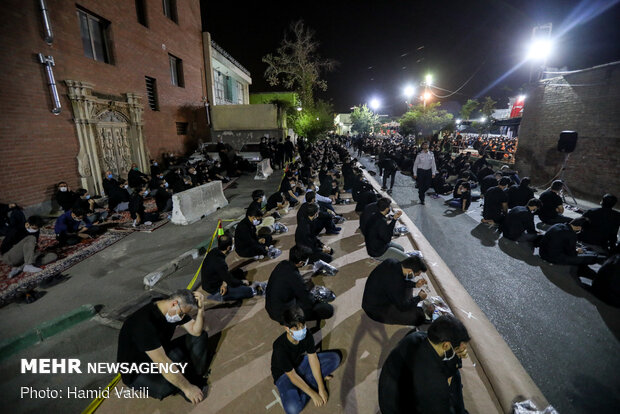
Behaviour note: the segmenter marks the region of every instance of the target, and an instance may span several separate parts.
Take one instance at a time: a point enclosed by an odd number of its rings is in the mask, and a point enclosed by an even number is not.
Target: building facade
[[[6,0],[1,3],[0,45],[3,69],[0,81],[2,111],[0,125],[0,200],[43,209],[49,206],[57,181],[67,181],[72,188],[82,187],[102,195],[102,176],[107,169],[124,179],[133,161],[147,171],[149,158],[158,158],[162,152],[183,152],[208,135],[205,108],[206,95],[199,0],[145,0],[127,1],[105,0],[80,0],[72,2],[58,0],[28,1]],[[50,73],[55,78],[55,87],[50,84]]]

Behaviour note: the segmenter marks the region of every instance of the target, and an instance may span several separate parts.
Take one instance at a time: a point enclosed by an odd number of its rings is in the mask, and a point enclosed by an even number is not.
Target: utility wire
[[[451,91],[444,89],[438,87],[433,85],[429,85],[429,89],[431,93],[431,94],[438,98],[446,98],[452,96],[456,94],[467,85],[484,65],[487,61],[483,61],[482,63],[474,73],[455,91]],[[443,96],[435,94],[432,90],[433,87],[447,92],[451,92],[450,94]]]

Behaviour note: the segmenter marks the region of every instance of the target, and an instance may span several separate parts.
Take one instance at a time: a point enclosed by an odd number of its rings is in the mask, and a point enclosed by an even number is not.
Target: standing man
[[[164,372],[160,374],[136,373],[127,373],[121,374],[123,382],[129,387],[136,388],[146,387],[151,397],[161,399],[181,391],[187,400],[195,404],[203,400],[204,394],[202,389],[206,384],[205,376],[208,366],[208,334],[203,329],[203,295],[198,292],[193,293],[189,290],[181,289],[165,299],[153,301],[136,311],[124,322],[119,334],[117,359],[119,363],[139,364],[143,363],[170,364],[174,362],[187,362],[184,372]],[[189,334],[171,340],[176,328],[180,324]],[[194,320],[189,314],[198,311]]]
[[[422,142],[422,151],[417,156],[414,163],[413,170],[414,178],[417,182],[420,202],[423,206],[425,203],[425,193],[432,185],[432,179],[436,176],[437,170],[433,153],[429,151],[429,146],[428,142]]]

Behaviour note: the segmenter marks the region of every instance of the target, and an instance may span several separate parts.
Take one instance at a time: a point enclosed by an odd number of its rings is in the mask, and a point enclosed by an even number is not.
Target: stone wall
[[[530,176],[534,184],[539,186],[547,183],[559,173],[566,154],[557,151],[557,143],[561,132],[565,130],[576,131],[579,136],[576,149],[570,156],[565,173],[565,181],[576,196],[595,201],[599,201],[603,193],[610,192],[620,196],[620,129],[618,124],[620,120],[620,61],[584,70],[554,74],[554,78],[542,80],[528,92],[522,120],[519,131],[519,144],[516,156],[516,167],[522,176]]]
[[[73,1],[47,0],[54,38],[52,46],[43,41],[41,12],[37,1],[3,0],[0,4],[0,63],[3,69],[0,77],[0,202],[18,202],[22,206],[48,205],[57,182],[64,180],[74,189],[81,184],[77,159],[79,144],[65,80],[87,82],[93,85],[93,91],[101,96],[121,97],[129,92],[141,95],[144,109],[142,122],[146,148],[151,157],[157,157],[164,151],[182,152],[187,146],[194,145],[207,134],[206,118],[201,101],[203,94],[203,78],[202,39],[199,0],[177,1],[178,24],[163,15],[161,0],[146,0],[148,28],[137,22],[135,1],[99,0],[80,0],[78,5]],[[77,14],[77,6],[110,22],[108,30],[112,60],[110,65],[85,57]],[[62,113],[56,117],[50,112],[51,102],[44,70],[35,57],[38,52],[55,58],[54,72],[62,106]],[[183,60],[184,87],[171,85],[168,53]],[[156,78],[160,110],[154,111],[149,108],[146,97],[145,76]],[[188,122],[188,135],[177,135],[176,122]]]

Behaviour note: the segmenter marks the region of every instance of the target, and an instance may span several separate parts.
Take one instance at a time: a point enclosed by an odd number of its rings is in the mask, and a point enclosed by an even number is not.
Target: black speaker
[[[562,131],[559,138],[557,147],[558,151],[566,153],[571,153],[575,150],[578,138],[578,133],[574,131]]]

